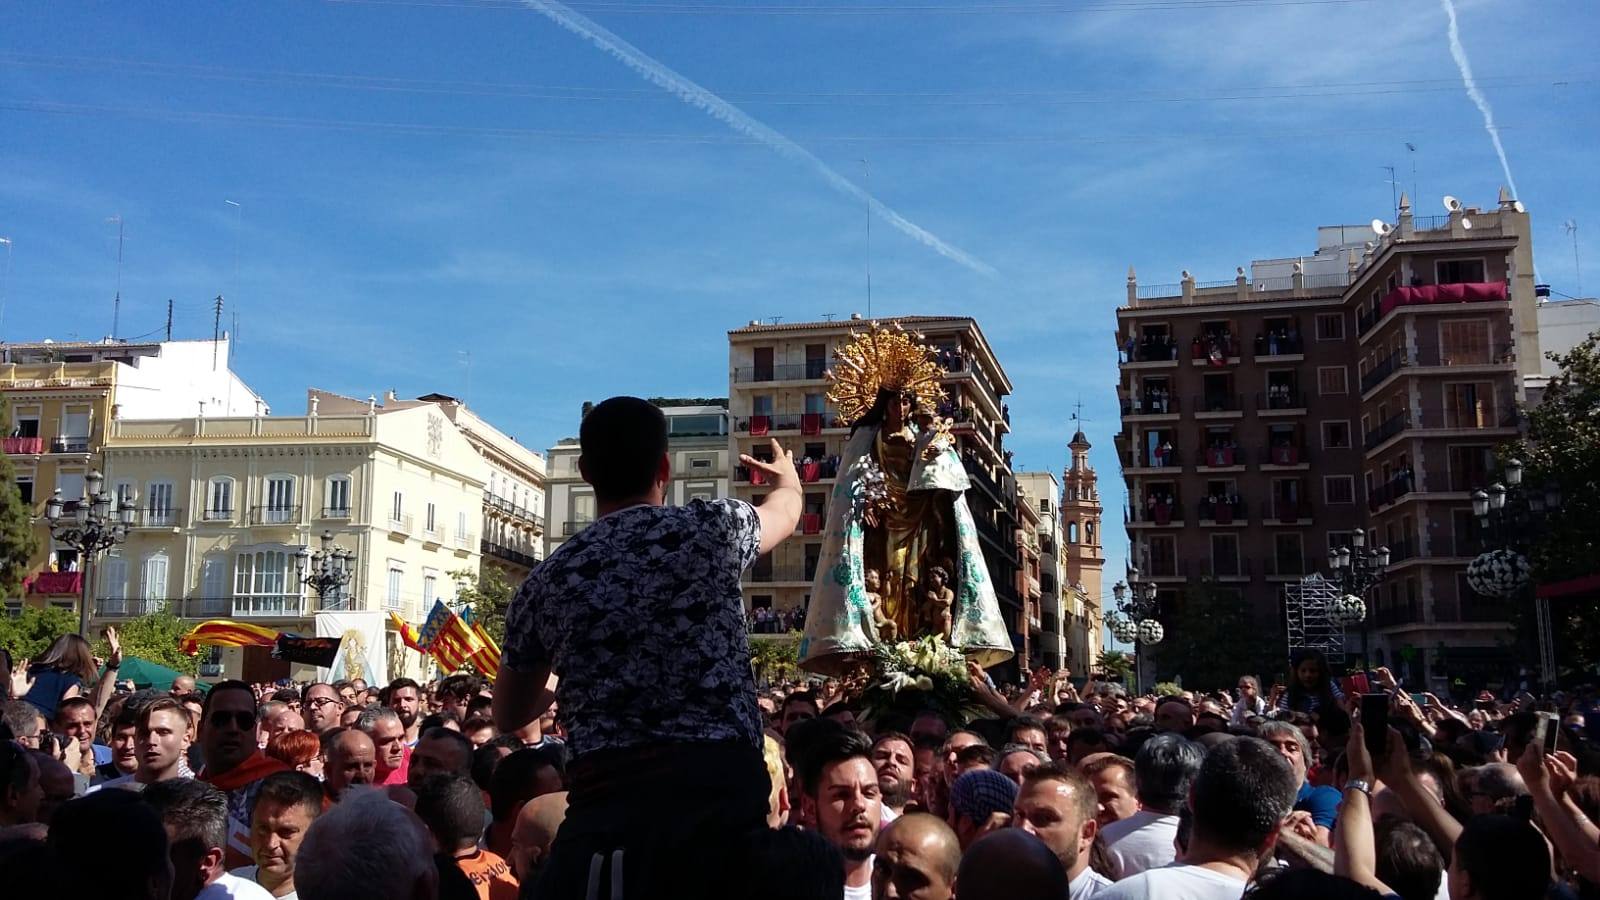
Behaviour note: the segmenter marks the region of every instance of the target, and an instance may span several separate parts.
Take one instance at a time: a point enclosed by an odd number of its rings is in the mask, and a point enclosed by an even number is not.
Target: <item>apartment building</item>
[[[722,398],[651,398],[667,418],[672,478],[665,501],[670,505],[681,505],[696,499],[709,500],[729,497],[731,469],[727,400]],[[577,463],[582,452],[577,438],[565,438],[549,449],[545,517],[552,525],[546,532],[546,555],[595,519],[595,500],[592,490],[583,480]],[[584,416],[591,406],[585,403]]]
[[[1418,217],[1404,198],[1395,225],[1321,227],[1313,256],[1257,261],[1230,281],[1141,285],[1130,269],[1126,304],[1117,310],[1122,430],[1116,441],[1130,500],[1124,515],[1134,557],[1170,612],[1184,602],[1184,583],[1201,577],[1213,581],[1222,602],[1244,603],[1263,632],[1282,631],[1282,587],[1324,567],[1328,550],[1350,544],[1353,531],[1364,528],[1370,546],[1388,545],[1392,563],[1369,598],[1374,662],[1436,677],[1490,670],[1504,661],[1507,610],[1467,589],[1463,571],[1479,546],[1470,514],[1470,492],[1493,481],[1495,447],[1518,436],[1522,375],[1539,372],[1539,348],[1528,215],[1503,192],[1497,207],[1482,210],[1455,203],[1445,216]]]
[[[370,399],[352,412],[349,399],[311,390],[305,415],[112,420],[105,429],[104,472],[116,491],[138,490],[139,516],[126,542],[106,554],[96,572],[94,620],[101,625],[164,608],[186,618],[230,618],[303,634],[316,634],[318,615],[358,613],[381,619],[390,671],[420,671],[421,657],[404,649],[386,621],[389,610],[418,623],[436,600],[454,598],[458,573],[477,574],[480,563],[479,529],[490,466],[436,403],[400,403],[387,408]],[[316,550],[326,532],[340,548],[356,554],[350,585],[337,596],[321,597],[301,583],[298,560],[303,548]],[[290,667],[259,647],[224,653],[226,674],[257,682],[290,676]],[[329,397],[333,415],[319,409]]]
[[[115,417],[133,419],[190,416],[203,412],[224,416],[251,415],[265,409],[264,402],[229,369],[229,340],[225,337],[219,341],[105,342],[43,342],[0,344],[0,393],[5,397],[9,421],[4,423],[3,452],[11,458],[21,499],[33,509],[39,546],[29,564],[23,596],[5,598],[7,614],[16,614],[24,604],[49,605],[76,611],[83,585],[82,567],[74,549],[54,544],[43,515],[44,505],[56,490],[69,505],[83,496],[87,474],[102,466],[102,452],[108,423]]]
[[[796,534],[746,572],[743,589],[748,610],[764,608],[780,611],[806,609],[821,550],[823,520],[849,430],[826,400],[828,371],[834,350],[869,325],[857,314],[847,320],[775,324],[755,322],[729,332],[729,410],[733,426],[727,445],[729,453],[767,456],[772,437],[794,450],[804,485],[803,517]],[[1011,428],[1005,398],[1013,388],[975,319],[964,317],[910,316],[887,320],[926,337],[948,372],[943,382],[946,400],[939,414],[954,420],[953,434],[974,486],[966,493],[999,602],[1019,649],[1040,629],[1038,612],[1030,614],[1018,535],[1017,484],[1003,440]],[[755,502],[765,494],[759,474],[736,466],[733,479],[734,496]]]
[[[1070,624],[1063,615],[1067,607],[1063,599],[1061,542],[1062,525],[1059,484],[1053,474],[1048,472],[1020,472],[1016,474],[1019,512],[1027,506],[1038,519],[1034,532],[1037,549],[1038,616],[1041,623],[1038,632],[1031,636],[1030,647],[1040,663],[1053,669],[1060,667],[1068,652]]]

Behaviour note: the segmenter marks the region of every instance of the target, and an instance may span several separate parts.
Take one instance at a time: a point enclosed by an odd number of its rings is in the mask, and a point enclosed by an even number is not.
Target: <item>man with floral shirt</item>
[[[539,716],[557,698],[546,688],[551,673],[559,675],[559,707],[571,749],[569,811],[534,895],[579,897],[622,884],[627,898],[728,896],[731,887],[710,882],[723,870],[727,845],[738,833],[765,827],[769,785],[761,753],[762,721],[755,697],[739,580],[743,570],[795,531],[803,497],[791,454],[772,442],[772,462],[741,455],[741,464],[763,473],[773,486],[759,508],[737,500],[693,501],[683,506],[665,506],[671,475],[666,419],[657,407],[639,398],[615,397],[591,409],[580,426],[580,472],[594,490],[598,518],[534,569],[511,604],[493,706],[498,729],[512,733]]]

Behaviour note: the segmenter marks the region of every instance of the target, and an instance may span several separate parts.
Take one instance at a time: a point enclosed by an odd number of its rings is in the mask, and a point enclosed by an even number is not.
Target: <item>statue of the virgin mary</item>
[[[828,508],[823,543],[800,649],[800,665],[818,673],[839,674],[870,654],[875,645],[935,636],[986,668],[1012,656],[1013,647],[1000,612],[964,494],[971,484],[956,452],[949,421],[937,418],[943,370],[919,336],[875,324],[836,352],[828,398],[851,429]]]

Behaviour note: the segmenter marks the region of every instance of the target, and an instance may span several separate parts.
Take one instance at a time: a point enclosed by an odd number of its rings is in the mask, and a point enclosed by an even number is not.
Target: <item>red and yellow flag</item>
[[[481,643],[483,647],[471,660],[483,675],[492,680],[497,678],[501,659],[501,650],[476,616],[469,605],[462,610],[461,617]]]
[[[398,613],[391,611],[390,615],[391,621],[405,646],[420,653],[426,653],[425,648],[420,644],[417,628],[404,620]]]
[[[435,658],[443,669],[448,672],[457,670],[486,649],[477,635],[459,616],[441,601],[437,600],[421,630],[419,642],[426,651]]]
[[[200,646],[215,646],[246,647],[252,646],[275,647],[279,635],[277,631],[266,627],[225,620],[210,620],[199,624],[179,639],[179,647],[182,652],[193,655],[198,652]]]

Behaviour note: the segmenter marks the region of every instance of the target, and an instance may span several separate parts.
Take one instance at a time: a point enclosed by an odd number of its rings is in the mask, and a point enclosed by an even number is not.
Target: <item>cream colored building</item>
[[[104,471],[109,485],[138,490],[140,516],[128,540],[101,561],[95,588],[95,618],[100,624],[165,608],[190,619],[229,618],[308,635],[316,633],[319,613],[396,613],[419,624],[435,600],[455,597],[457,572],[472,577],[479,571],[483,497],[491,466],[437,403],[408,403],[387,407],[337,397],[325,403],[339,412],[321,410],[328,393],[311,391],[305,415],[114,420],[106,431]],[[299,582],[295,557],[302,546],[315,550],[326,531],[340,548],[355,552],[354,576],[344,595],[323,599]],[[289,676],[289,666],[253,649],[224,653],[225,673],[253,681]],[[390,672],[420,671],[420,655],[402,649],[396,634],[384,624]]]
[[[1071,461],[1064,473],[1064,485],[1061,497],[1061,512],[1062,630],[1065,643],[1064,660],[1072,665],[1076,674],[1086,676],[1098,663],[1102,650],[1104,615],[1102,603],[1102,574],[1104,563],[1101,523],[1102,508],[1098,494],[1097,475],[1087,459],[1091,444],[1079,429],[1070,440]]]
[[[1018,472],[1019,512],[1026,504],[1036,516],[1035,541],[1037,546],[1040,629],[1033,639],[1042,664],[1052,669],[1059,668],[1066,657],[1066,635],[1071,625],[1064,619],[1064,609],[1070,610],[1070,605],[1064,604],[1061,558],[1061,531],[1060,486],[1054,475],[1048,472]]]
[[[76,611],[84,574],[75,550],[53,542],[43,515],[45,504],[58,489],[65,503],[72,504],[83,496],[86,475],[102,465],[101,453],[109,420],[116,414],[125,419],[191,416],[204,410],[213,415],[249,416],[264,410],[264,403],[229,369],[229,340],[216,341],[121,342],[43,342],[0,344],[0,390],[7,404],[2,451],[11,459],[20,496],[33,510],[38,547],[29,563],[25,595],[5,599],[6,614],[16,614],[24,604],[55,606]]]
[[[651,398],[668,419],[672,482],[668,489],[666,503],[679,506],[695,499],[712,500],[730,496],[731,463],[728,442],[728,411],[722,398]],[[578,465],[581,449],[577,437],[560,440],[548,453],[546,517],[550,523],[546,537],[547,554],[595,520],[595,501],[592,489],[583,481]]]

